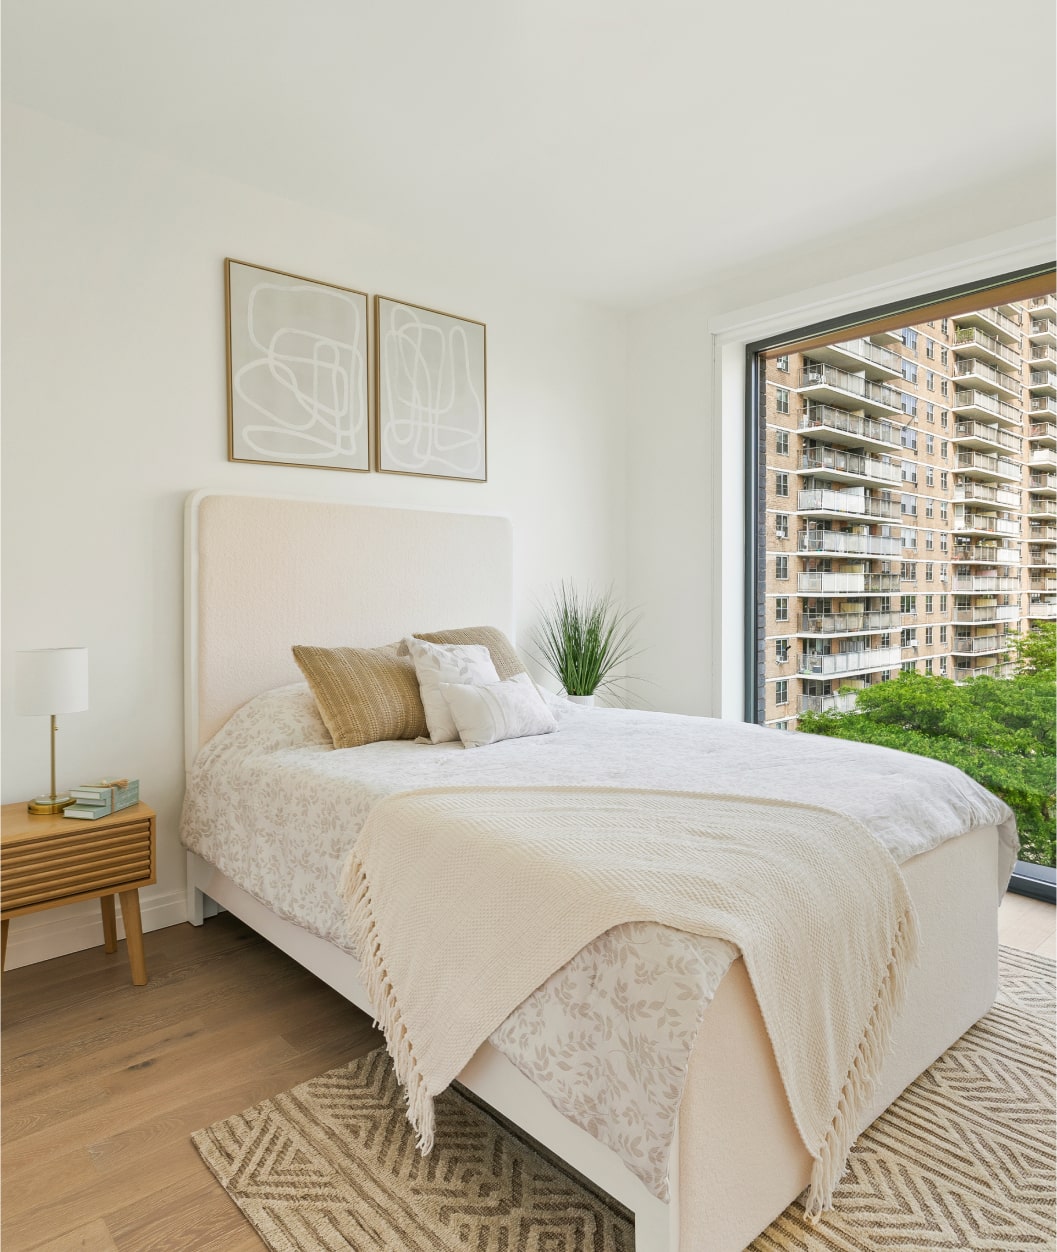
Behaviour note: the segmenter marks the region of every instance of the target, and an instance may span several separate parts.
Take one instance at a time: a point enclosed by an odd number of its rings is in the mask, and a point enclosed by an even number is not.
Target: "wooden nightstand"
[[[142,803],[97,819],[84,820],[28,813],[25,802],[4,805],[0,813],[0,970],[4,963],[10,918],[84,900],[100,898],[106,952],[116,952],[117,937],[114,895],[119,894],[133,984],[143,985],[147,982],[138,889],[156,882],[155,849],[155,813]]]

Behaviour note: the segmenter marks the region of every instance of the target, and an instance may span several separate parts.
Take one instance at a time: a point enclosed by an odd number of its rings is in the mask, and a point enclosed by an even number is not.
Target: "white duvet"
[[[466,750],[459,743],[424,745],[400,740],[335,751],[306,686],[299,684],[262,694],[238,711],[200,753],[192,769],[181,825],[182,842],[276,912],[350,951],[354,948],[338,886],[347,856],[372,806],[390,793],[441,785],[577,785],[646,787],[792,799],[836,809],[860,819],[900,862],[980,825],[998,825],[1002,846],[998,893],[1004,889],[1016,855],[1016,831],[1008,806],[956,769],[927,759],[883,749],[718,720],[621,710],[580,709],[555,699],[558,732]],[[491,1037],[491,1042],[540,1087],[559,1110],[616,1151],[653,1193],[664,1199],[671,1140],[690,1052],[702,1015],[736,952],[722,941],[698,938],[648,923],[630,923],[602,935],[529,997]]]

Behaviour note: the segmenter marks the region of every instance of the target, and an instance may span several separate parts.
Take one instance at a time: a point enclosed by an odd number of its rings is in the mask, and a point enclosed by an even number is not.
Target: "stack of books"
[[[71,788],[69,793],[76,802],[62,810],[65,817],[87,820],[96,819],[139,803],[139,780],[118,779],[110,780],[104,779],[99,782]]]

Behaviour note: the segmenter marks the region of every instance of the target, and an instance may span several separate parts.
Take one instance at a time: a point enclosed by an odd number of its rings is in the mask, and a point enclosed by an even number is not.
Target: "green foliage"
[[[1049,627],[1048,652],[1044,631],[1018,643],[1018,674],[1008,681],[982,676],[959,685],[943,677],[908,673],[860,691],[855,712],[804,713],[798,720],[798,730],[893,748],[941,760],[959,768],[1007,802],[1017,816],[1021,859],[1052,867],[1055,863],[1055,761],[1056,751],[1053,628]]]
[[[543,666],[557,678],[568,695],[592,695],[603,689],[613,689],[618,670],[636,654],[632,644],[632,633],[638,620],[615,605],[611,590],[582,592],[563,581],[555,591],[550,605],[541,611],[541,619],[535,633],[535,640]]]
[[[1018,673],[1025,674],[1033,674],[1053,680],[1057,678],[1057,623],[1038,623],[1013,643],[1016,656],[1015,666]]]

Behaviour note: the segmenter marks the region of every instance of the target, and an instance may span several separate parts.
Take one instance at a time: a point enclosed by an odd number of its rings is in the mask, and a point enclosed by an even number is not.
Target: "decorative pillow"
[[[557,722],[539,694],[531,678],[525,673],[499,682],[483,685],[468,685],[440,683],[440,691],[447,702],[463,745],[468,748],[482,746],[503,740],[549,733],[557,729]]]
[[[527,672],[511,642],[502,631],[495,627],[483,626],[427,633],[417,632],[414,637],[431,643],[445,645],[485,645],[488,649],[500,680]]]
[[[356,747],[382,740],[414,739],[427,734],[427,726],[414,665],[409,656],[400,654],[400,643],[372,649],[341,647],[330,648],[301,645],[293,646],[293,655],[308,683],[325,724],[336,748]]]
[[[434,744],[458,740],[459,734],[446,701],[440,690],[440,683],[459,684],[483,684],[499,682],[499,676],[486,645],[444,645],[430,643],[415,637],[409,637],[404,640],[415,667],[430,740]]]

